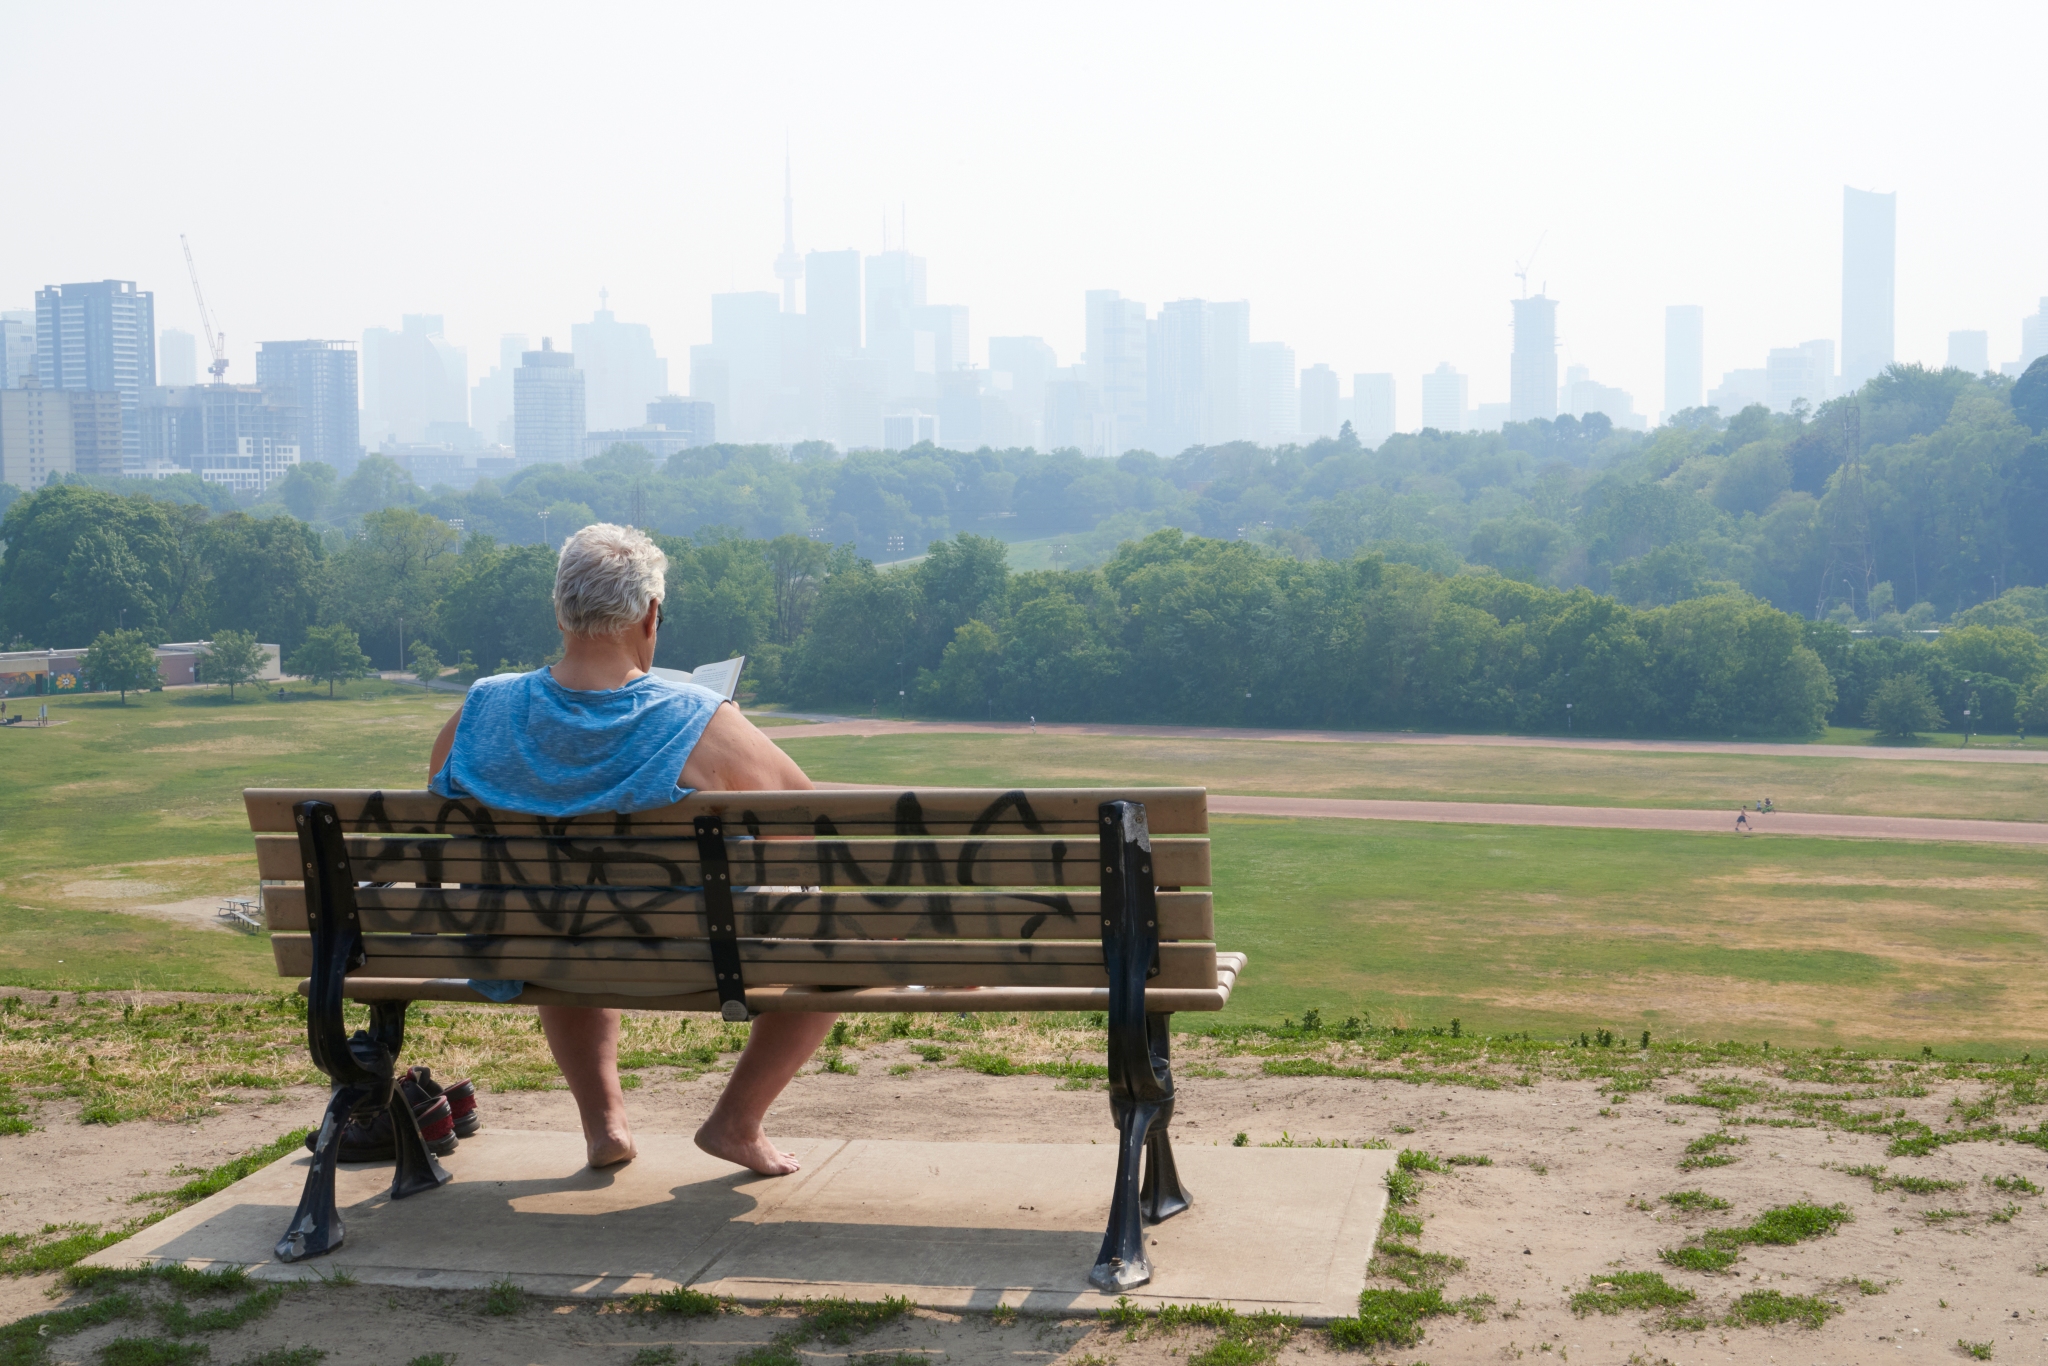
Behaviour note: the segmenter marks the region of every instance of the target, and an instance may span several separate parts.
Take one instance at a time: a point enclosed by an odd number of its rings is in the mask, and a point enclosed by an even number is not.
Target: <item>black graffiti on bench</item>
[[[393,873],[416,859],[424,883],[451,881],[447,858],[460,852],[464,889],[482,904],[459,909],[429,886],[407,896],[435,928],[459,927],[457,933],[490,933],[506,911],[530,912],[554,935],[589,935],[611,930],[620,943],[659,932],[649,915],[661,912],[702,914],[701,899],[690,883],[696,865],[657,852],[663,848],[689,848],[671,818],[644,822],[665,829],[642,844],[606,844],[587,833],[596,817],[551,817],[497,812],[462,798],[444,798],[431,824],[399,831],[381,790],[366,795],[358,812],[343,819],[352,827],[386,836],[357,856],[358,876],[375,881],[383,864]],[[812,820],[816,885],[872,888],[978,885],[973,872],[988,842],[969,839],[950,869],[928,830],[917,792],[906,790],[893,799],[890,868],[879,881],[869,876],[829,815],[821,813]],[[755,893],[742,914],[753,938],[868,938],[860,932],[860,908],[895,910],[920,897],[925,904],[921,917],[939,936],[958,936],[953,897],[945,894],[869,890],[850,896],[833,893]],[[986,804],[969,825],[972,836],[989,834],[1010,823],[1041,836],[1045,829],[1023,790],[1010,790]],[[735,842],[736,862],[751,861],[756,886],[770,882],[769,847],[759,813],[745,809],[739,822],[751,838]],[[1021,925],[1018,938],[1032,940],[1050,919],[1079,920],[1070,897],[1060,893],[1017,893],[1011,899],[1044,908]],[[511,839],[544,840],[546,877],[538,876],[510,851]],[[613,839],[633,840],[637,826],[632,813],[607,813]],[[1068,844],[1052,842],[1053,886],[1065,885]],[[661,884],[615,882],[619,869],[657,869]],[[383,908],[373,890],[365,889],[364,907]],[[410,917],[394,904],[385,913],[395,920]],[[923,882],[907,881],[914,870]]]

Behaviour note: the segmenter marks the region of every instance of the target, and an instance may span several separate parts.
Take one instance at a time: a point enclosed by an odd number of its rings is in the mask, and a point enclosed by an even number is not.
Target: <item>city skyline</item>
[[[672,367],[709,340],[712,293],[778,290],[786,147],[794,149],[794,247],[878,253],[904,244],[931,261],[930,298],[970,304],[977,336],[1040,336],[1069,364],[1085,347],[1076,295],[1102,288],[1147,301],[1251,299],[1257,337],[1291,345],[1301,365],[1400,376],[1400,424],[1414,425],[1420,376],[1445,359],[1471,376],[1475,403],[1507,400],[1513,270],[1530,257],[1528,289],[1561,300],[1559,374],[1577,365],[1660,412],[1664,307],[1705,305],[1707,375],[1763,365],[1769,350],[1839,333],[1841,187],[1898,193],[1897,356],[1941,364],[1949,331],[1988,330],[1994,364],[2017,355],[2017,322],[2048,289],[2048,187],[2014,171],[1997,129],[2024,127],[2040,13],[2014,4],[1984,12],[1995,43],[1944,32],[1912,39],[1856,10],[1743,7],[1549,15],[1494,8],[1473,19],[1304,7],[1282,24],[1212,9],[1168,27],[1138,8],[1045,11],[1031,24],[912,6],[875,18],[809,7],[772,26],[766,16],[629,8],[601,13],[544,42],[520,9],[378,10],[333,33],[309,16],[230,5],[199,25],[141,10],[109,29],[59,6],[20,12],[0,72],[23,99],[77,113],[75,147],[121,149],[125,175],[87,185],[63,213],[15,221],[0,269],[0,308],[24,307],[49,280],[135,279],[156,292],[160,327],[198,332],[175,236],[189,233],[239,379],[262,339],[351,336],[409,313],[435,312],[477,361],[507,332],[565,339],[607,287],[616,316],[645,324]],[[259,223],[184,175],[183,141],[212,125],[265,170],[272,196],[321,209]],[[71,98],[36,53],[87,39],[106,76],[94,101]],[[681,91],[656,75],[679,49],[719,55]],[[61,149],[28,144],[14,151],[26,183],[60,172]],[[525,119],[511,108],[522,82],[572,117]],[[445,127],[460,156],[413,155],[419,126]],[[873,97],[866,72],[916,70],[915,88]],[[1001,66],[965,57],[982,29],[1003,34]],[[302,112],[289,126],[247,115],[286,97]],[[1796,159],[1765,152],[1793,125],[1810,130]],[[1189,80],[1232,85],[1232,101],[1189,100]],[[1246,109],[1288,136],[1252,138]],[[1483,111],[1517,108],[1512,138]],[[286,68],[263,55],[280,49],[315,54]],[[406,44],[378,39],[402,22]]]

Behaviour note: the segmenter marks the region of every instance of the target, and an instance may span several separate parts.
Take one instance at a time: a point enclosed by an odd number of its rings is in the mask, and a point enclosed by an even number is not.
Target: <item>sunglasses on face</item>
[[[657,627],[665,626],[665,612],[663,606],[658,599],[656,603],[657,613]]]

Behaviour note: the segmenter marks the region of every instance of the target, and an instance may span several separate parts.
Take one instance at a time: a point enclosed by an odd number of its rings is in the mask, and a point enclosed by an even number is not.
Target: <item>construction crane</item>
[[[213,384],[225,383],[225,373],[229,363],[225,353],[224,334],[217,330],[205,303],[192,254],[185,235],[179,234],[197,304],[201,315],[202,326],[213,355],[209,370]]]
[[[1528,269],[1533,263],[1547,235],[1547,227],[1542,233],[1528,257],[1519,263],[1514,273],[1521,282],[1522,297],[1527,298],[1527,281]]]

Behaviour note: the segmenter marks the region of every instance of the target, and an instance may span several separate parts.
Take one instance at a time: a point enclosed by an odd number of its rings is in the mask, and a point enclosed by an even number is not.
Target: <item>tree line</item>
[[[1122,544],[1169,525],[1197,537],[1258,542],[1298,559],[1349,560],[1363,551],[1446,574],[1470,564],[1557,589],[1581,587],[1648,609],[1736,587],[1787,612],[1896,633],[1944,621],[2013,587],[2048,585],[2048,358],[2018,380],[1901,365],[1815,412],[1689,410],[1651,433],[1616,432],[1603,416],[1511,423],[1497,433],[1403,433],[1370,450],[1349,436],[1275,449],[1244,443],[1091,460],[1074,451],[916,449],[838,453],[827,445],[706,447],[659,460],[628,444],[575,466],[537,465],[466,490],[418,487],[391,461],[371,455],[346,479],[324,465],[303,465],[244,509],[259,520],[286,515],[308,526],[330,551],[382,534],[375,520],[395,508],[462,525],[502,546],[549,544],[593,519],[629,523],[688,539],[796,537],[841,545],[877,561],[914,556],[962,532],[1062,547],[1064,567],[1106,564]],[[218,515],[238,506],[227,492],[186,475],[144,487]],[[139,481],[93,480],[108,492],[130,492]]]

